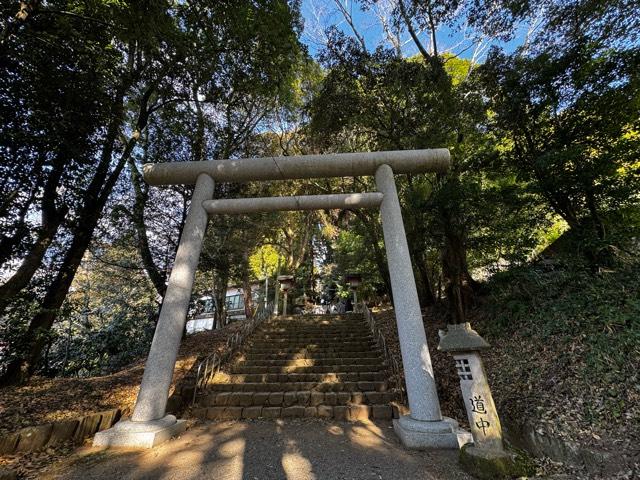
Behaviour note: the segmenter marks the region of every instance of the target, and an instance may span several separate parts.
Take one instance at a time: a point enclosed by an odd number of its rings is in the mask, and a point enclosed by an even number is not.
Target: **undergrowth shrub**
[[[583,344],[583,359],[586,364],[585,375],[598,376],[601,382],[611,383],[611,389],[624,388],[626,370],[633,364],[637,365],[640,360],[640,261],[631,261],[619,268],[594,274],[582,265],[566,263],[540,264],[516,268],[495,275],[490,282],[486,308],[488,313],[485,328],[490,336],[499,338],[517,333],[522,337],[535,337],[542,342],[548,341]]]

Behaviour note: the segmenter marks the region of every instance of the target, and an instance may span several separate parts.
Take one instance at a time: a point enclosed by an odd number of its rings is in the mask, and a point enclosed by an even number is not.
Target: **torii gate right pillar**
[[[394,421],[394,430],[406,447],[419,449],[428,448],[459,448],[473,439],[469,433],[459,429],[456,421],[442,416],[417,293],[393,171],[389,165],[381,165],[377,170],[375,176],[377,190],[384,194],[380,209],[386,250],[394,302],[395,313],[406,384],[410,415],[405,415]]]

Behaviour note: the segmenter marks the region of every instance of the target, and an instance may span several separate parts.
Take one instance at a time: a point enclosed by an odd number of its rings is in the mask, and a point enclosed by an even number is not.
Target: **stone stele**
[[[464,469],[478,478],[487,479],[511,478],[529,473],[524,463],[518,460],[516,456],[504,450],[501,424],[488,382],[479,351],[489,348],[489,344],[475,331],[471,327],[469,323],[456,325],[449,325],[446,334],[441,331],[440,350],[450,352],[455,360],[462,394],[473,439],[473,444],[465,445],[460,451],[460,462]]]

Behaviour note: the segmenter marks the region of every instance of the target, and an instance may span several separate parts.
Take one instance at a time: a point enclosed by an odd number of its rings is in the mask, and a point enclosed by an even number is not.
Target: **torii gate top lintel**
[[[216,181],[235,182],[357,176],[374,175],[378,167],[385,164],[390,166],[396,174],[409,173],[446,172],[450,165],[450,155],[448,149],[434,149],[330,154],[233,159],[192,162],[171,162],[155,164],[145,164],[143,168],[145,181],[151,185],[195,184],[199,175],[203,173],[208,175]]]

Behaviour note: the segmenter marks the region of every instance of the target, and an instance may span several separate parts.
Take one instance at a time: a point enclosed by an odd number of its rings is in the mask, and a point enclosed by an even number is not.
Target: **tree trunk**
[[[16,247],[20,244],[21,239],[30,236],[30,229],[26,222],[27,214],[31,205],[31,202],[27,202],[22,207],[18,216],[19,219],[12,235],[3,235],[0,239],[0,265],[4,265],[6,263],[14,256]]]
[[[193,143],[193,161],[203,161],[205,158],[205,119],[201,104],[198,98],[198,86],[194,84],[192,92],[193,99],[196,109],[196,128]]]
[[[40,175],[38,175],[38,180],[29,193],[29,197],[20,208],[17,215],[18,219],[14,234],[13,235],[3,236],[0,240],[0,265],[3,265],[12,258],[15,249],[23,238],[30,235],[30,230],[27,224],[27,216],[36,196],[37,190],[41,187]],[[10,193],[4,201],[0,213],[0,217],[7,216],[11,209],[11,205],[17,197],[19,193],[18,188]],[[43,167],[39,164],[33,171]]]
[[[62,221],[62,216],[54,222],[49,223],[39,230],[37,241],[32,248],[23,259],[20,266],[16,272],[11,276],[7,282],[0,286],[0,312],[1,314],[18,293],[28,284],[35,273],[40,266],[43,258],[47,250],[54,238]]]
[[[134,191],[135,199],[132,214],[132,220],[134,224],[136,232],[138,248],[142,261],[143,266],[159,296],[163,298],[166,290],[166,279],[164,273],[157,266],[154,261],[149,245],[147,231],[144,219],[144,211],[148,198],[148,188],[144,188],[142,176],[138,170],[134,160],[130,158],[128,163],[131,171],[131,181]]]
[[[75,232],[71,245],[65,256],[61,267],[53,282],[49,287],[41,304],[41,308],[31,320],[26,336],[29,342],[28,351],[24,357],[16,360],[19,365],[11,365],[7,372],[19,377],[3,378],[3,382],[19,382],[26,376],[30,376],[34,370],[43,348],[47,341],[49,331],[65,298],[76,271],[88,246],[97,221],[93,224],[82,222],[82,228]],[[83,220],[89,220],[86,216]]]
[[[444,291],[448,304],[451,322],[458,324],[466,322],[466,312],[473,302],[479,285],[471,276],[468,270],[466,243],[466,226],[457,200],[453,198],[440,205],[438,209],[438,213],[444,234],[444,244],[442,248],[441,269],[441,276],[444,287]],[[460,179],[454,165],[454,170],[447,174],[438,174],[438,181],[442,183],[448,183],[447,188],[452,191],[458,191]]]
[[[389,271],[385,253],[380,246],[381,235],[377,227],[378,223],[367,216],[367,214],[360,210],[354,210],[354,212],[362,222],[371,245],[373,249],[373,256],[380,276],[385,286],[386,293],[388,294],[390,299],[393,300],[393,295],[392,291]]]
[[[431,1],[429,0],[427,2],[428,19],[430,32],[431,46],[431,52],[432,56],[436,58],[438,57],[437,38],[436,31],[436,27],[433,15]]]
[[[407,11],[403,0],[399,0],[398,4],[400,13],[407,27],[409,33],[414,43],[425,60],[432,63],[433,58],[425,48],[421,41],[419,40],[418,35],[413,26],[412,18]]]
[[[1,384],[21,382],[24,377],[33,374],[47,340],[49,332],[66,297],[76,272],[89,245],[105,205],[121,173],[139,138],[141,131],[146,127],[149,113],[148,104],[151,91],[147,90],[142,98],[136,128],[126,145],[114,169],[109,175],[109,167],[112,163],[112,158],[118,132],[124,117],[124,99],[127,85],[122,83],[112,105],[112,119],[108,127],[101,158],[93,178],[83,197],[83,206],[76,222],[70,247],[64,256],[60,269],[46,293],[38,311],[31,320],[25,337],[28,342],[27,351],[11,363],[0,380]]]
[[[453,228],[449,216],[449,212],[445,212],[444,221],[445,219],[445,243],[442,258],[442,270],[445,287],[445,292],[449,306],[449,310],[453,323],[464,323],[466,320],[466,313],[474,298],[474,290],[477,284],[472,278],[468,271],[466,259],[466,247],[463,236]]]
[[[416,265],[420,280],[418,283],[419,286],[418,291],[419,300],[422,307],[433,305],[435,302],[435,296],[432,287],[426,261],[422,252],[414,254],[414,264]]]
[[[606,230],[598,209],[594,193],[592,187],[588,187],[585,194],[587,202],[586,201],[589,212],[591,221],[597,237],[600,241],[604,241],[606,237]]]
[[[246,250],[243,255],[243,261],[244,265],[242,279],[243,298],[244,302],[245,315],[247,319],[251,318],[253,314],[253,304],[251,286],[249,274],[248,261],[248,253]]]
[[[67,205],[56,209],[55,201],[57,188],[64,169],[65,161],[59,158],[55,163],[53,169],[49,175],[44,188],[41,207],[42,211],[42,224],[35,243],[23,259],[18,269],[0,288],[0,314],[10,304],[14,296],[27,286],[40,266],[45,254],[54,238],[68,211]]]
[[[46,333],[50,330],[65,299],[83,257],[90,244],[94,232],[108,198],[124,166],[125,160],[123,152],[123,156],[110,176],[104,187],[93,201],[88,202],[78,222],[78,227],[75,232],[71,245],[65,256],[61,267],[53,282],[48,289],[41,305],[41,309],[32,319],[27,332],[27,338],[32,339],[30,349],[27,358],[27,375],[33,374],[47,337]],[[94,195],[99,192],[94,190]]]
[[[229,279],[229,274],[228,270],[224,270],[226,271],[219,272],[219,281],[215,289],[216,306],[215,315],[215,328],[222,328],[224,324],[226,309],[226,296],[227,286]]]

